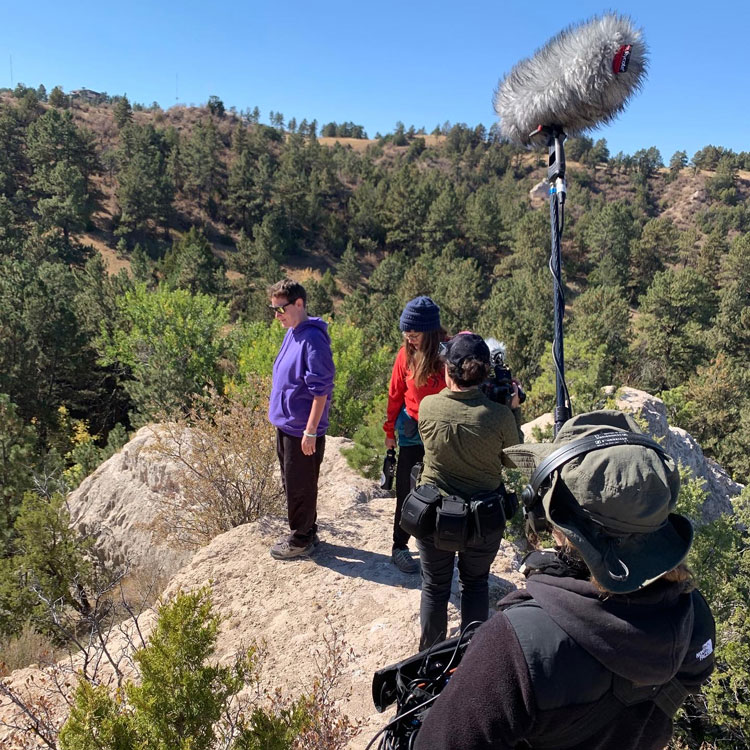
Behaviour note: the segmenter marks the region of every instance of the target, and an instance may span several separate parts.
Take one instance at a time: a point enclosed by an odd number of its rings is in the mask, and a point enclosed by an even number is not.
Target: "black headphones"
[[[537,466],[521,494],[526,522],[526,529],[536,534],[549,529],[549,523],[542,502],[543,497],[551,485],[553,475],[567,463],[577,457],[592,451],[624,445],[639,445],[656,451],[663,460],[669,459],[669,455],[660,444],[648,437],[637,433],[607,431],[577,439],[555,450]]]

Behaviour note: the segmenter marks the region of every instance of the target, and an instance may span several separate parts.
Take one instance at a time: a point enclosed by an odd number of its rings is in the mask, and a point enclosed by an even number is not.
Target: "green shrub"
[[[349,466],[359,472],[365,477],[371,479],[376,479],[380,476],[383,460],[386,454],[385,441],[385,433],[382,427],[386,413],[387,396],[385,392],[373,402],[361,425],[354,434],[354,446],[341,450]]]
[[[696,479],[685,473],[677,510],[691,518],[695,526],[695,538],[687,561],[696,577],[700,589],[710,604],[717,625],[716,670],[704,690],[705,700],[692,701],[688,707],[694,714],[689,722],[678,722],[677,736],[692,748],[709,747],[733,749],[745,748],[750,745],[750,490],[746,488],[740,496],[733,499],[734,516],[722,516],[710,524],[701,524],[701,510],[707,495],[702,479]],[[703,732],[708,743],[703,745]]]
[[[58,642],[66,641],[66,633],[74,632],[82,620],[96,621],[102,613],[97,611],[97,599],[93,592],[106,586],[104,580],[109,573],[95,564],[92,552],[92,540],[83,538],[71,527],[64,494],[54,493],[49,499],[32,492],[26,492],[15,525],[16,538],[14,543],[16,555],[0,560],[0,633],[11,635],[20,633],[25,622],[30,619],[36,631],[52,636]]]
[[[190,593],[179,593],[172,602],[161,607],[156,627],[147,646],[136,652],[134,659],[141,672],[141,683],[127,682],[113,697],[105,688],[82,681],[77,687],[71,712],[59,735],[61,750],[127,749],[160,750],[208,750],[219,747],[246,750],[258,748],[291,749],[293,740],[312,720],[304,698],[279,713],[267,713],[256,705],[249,716],[233,716],[230,708],[242,688],[249,684],[257,667],[256,652],[252,649],[226,666],[208,663],[215,650],[220,618],[213,613],[210,593],[206,588]]]
[[[150,292],[144,284],[139,284],[118,299],[119,326],[110,334],[103,330],[100,338],[101,364],[127,367],[132,377],[123,384],[137,409],[131,420],[139,426],[152,420],[158,412],[188,405],[191,394],[199,392],[210,382],[219,383],[223,377],[219,365],[225,346],[223,329],[228,320],[227,307],[208,295],[192,294],[182,289],[170,290],[164,286]]]
[[[156,626],[148,644],[133,655],[140,672],[140,682],[127,681],[112,695],[106,687],[81,680],[76,689],[70,714],[59,735],[59,750],[263,750],[341,750],[360,729],[340,713],[333,696],[342,668],[350,655],[339,638],[324,638],[326,663],[310,692],[293,701],[276,691],[264,694],[259,682],[259,650],[252,648],[224,666],[213,662],[220,617],[214,613],[208,587],[189,593],[179,592],[173,601],[160,608]]]
[[[601,387],[607,385],[606,348],[604,344],[595,346],[587,341],[580,340],[571,336],[566,338],[564,351],[566,383],[570,394],[572,409],[575,414],[601,408],[602,398]],[[547,343],[541,362],[541,374],[530,386],[528,399],[524,407],[524,418],[531,419],[554,409],[556,401],[556,379],[552,345]]]

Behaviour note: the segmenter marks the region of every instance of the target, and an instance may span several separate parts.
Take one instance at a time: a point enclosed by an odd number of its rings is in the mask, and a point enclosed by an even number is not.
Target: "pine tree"
[[[113,116],[116,124],[119,130],[122,130],[125,126],[131,122],[133,118],[131,105],[126,95],[118,98],[113,109]]]
[[[24,493],[32,488],[32,468],[34,459],[36,436],[32,427],[24,422],[18,414],[18,409],[6,394],[0,393],[0,557],[7,557],[11,551],[10,545],[13,534],[13,528]]]
[[[603,203],[598,209],[591,210],[582,223],[582,227],[576,229],[580,245],[588,262],[595,267],[593,282],[604,285],[614,284],[625,286],[629,278],[630,244],[637,236],[638,227],[630,207],[624,202]]]
[[[656,273],[646,293],[640,300],[640,313],[635,323],[636,338],[630,346],[638,369],[636,376],[639,384],[647,390],[661,390],[675,387],[686,380],[698,365],[705,364],[708,358],[706,331],[716,309],[715,295],[708,284],[694,269],[687,268],[675,271],[670,269]]]
[[[119,234],[147,233],[150,229],[166,226],[171,210],[174,194],[174,186],[169,173],[169,148],[164,137],[149,126],[129,125],[124,128],[122,143],[117,155],[120,167],[117,177],[116,195],[120,209]]]
[[[671,156],[669,164],[670,178],[675,179],[680,171],[686,167],[688,163],[688,158],[685,151],[678,150]]]
[[[678,234],[673,224],[669,219],[661,218],[656,218],[648,221],[644,226],[639,238],[631,242],[630,256],[629,285],[633,298],[643,293],[652,281],[656,273],[664,269],[664,262],[677,257],[678,241]]]
[[[131,264],[131,272],[136,282],[144,283],[151,288],[156,280],[153,265],[148,255],[140,243],[136,243],[131,254],[130,260]]]
[[[423,231],[423,246],[426,251],[440,253],[447,244],[455,240],[461,235],[462,209],[464,202],[459,200],[452,182],[448,182],[432,203],[429,209]]]
[[[731,357],[744,372],[750,371],[750,234],[736,236],[730,250],[723,260],[720,277],[719,306],[712,330],[711,338],[717,351],[725,353]]]
[[[188,290],[192,294],[216,295],[222,293],[226,287],[223,262],[215,255],[211,246],[204,234],[197,228],[191,227],[189,231],[174,244],[163,260],[163,271],[166,282],[172,288]]]
[[[420,178],[420,173],[411,165],[407,165],[395,174],[386,198],[383,214],[387,247],[392,250],[403,250],[410,254],[416,254],[423,238],[423,231],[432,198],[431,191]]]
[[[51,106],[58,108],[66,108],[68,105],[68,98],[64,94],[60,86],[55,86],[50,93],[48,101]]]
[[[220,144],[219,135],[212,120],[198,122],[194,127],[181,155],[185,171],[185,188],[196,197],[200,206],[205,208],[213,192],[218,188],[222,173],[222,165],[219,158]]]
[[[69,267],[59,262],[4,259],[0,260],[0,329],[3,345],[0,349],[0,393],[5,393],[18,407],[20,415],[26,420],[35,419],[42,439],[54,422],[57,408],[64,404],[75,410],[87,410],[86,395],[95,378],[95,353],[92,349],[90,339],[82,329],[74,307],[75,281]]]
[[[729,248],[725,238],[725,234],[717,228],[712,231],[705,240],[699,250],[695,264],[696,269],[707,281],[714,289],[718,288],[720,283],[719,279],[721,262],[726,255]]]
[[[353,243],[349,241],[343,254],[338,264],[336,273],[338,278],[352,291],[359,286],[361,282],[361,271],[357,259],[357,255]]]
[[[208,101],[207,106],[211,115],[215,116],[221,119],[225,116],[225,107],[223,101],[219,97],[215,95],[210,95]]]
[[[21,183],[22,176],[25,170],[25,163],[23,155],[23,128],[14,108],[0,105],[0,194],[8,201],[15,195]],[[6,204],[9,219],[14,212],[14,208],[10,205]],[[8,226],[4,221],[2,226]]]
[[[66,244],[69,244],[69,232],[85,227],[94,208],[88,185],[90,177],[96,169],[96,158],[91,134],[75,126],[71,113],[51,108],[28,127],[26,141],[28,158],[34,170],[30,181],[33,194],[37,201],[37,212],[47,227],[58,227],[63,230]]]
[[[262,219],[263,212],[271,197],[273,176],[273,165],[270,155],[264,151],[259,158],[254,155],[254,144],[249,143],[247,137],[234,137],[233,149],[235,154],[229,174],[228,183],[227,204],[230,210],[230,215],[241,228],[248,230]]]

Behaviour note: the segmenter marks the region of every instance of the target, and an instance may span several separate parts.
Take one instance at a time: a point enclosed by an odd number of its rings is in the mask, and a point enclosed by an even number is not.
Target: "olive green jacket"
[[[437,394],[425,397],[420,404],[419,429],[425,448],[424,465],[419,484],[434,484],[447,494],[457,494],[467,499],[478,492],[496,489],[502,480],[502,467],[514,465],[502,454],[503,448],[524,441],[520,426],[520,409],[513,410],[492,401],[476,386],[466,391],[456,392],[446,388]]]

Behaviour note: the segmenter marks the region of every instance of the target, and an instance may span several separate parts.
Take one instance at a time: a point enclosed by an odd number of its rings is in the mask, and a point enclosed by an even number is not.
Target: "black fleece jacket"
[[[696,692],[713,670],[712,644],[715,638],[712,619],[706,607],[702,609],[701,621],[694,632],[694,602],[699,593],[686,593],[681,585],[658,581],[633,595],[604,598],[588,581],[540,574],[530,577],[525,591],[517,591],[502,600],[501,607],[533,598],[572,641],[572,653],[548,655],[540,643],[544,664],[537,664],[555,685],[564,685],[558,705],[537,694],[516,631],[505,613],[499,612],[477,630],[457,671],[429,712],[416,740],[415,750],[498,750],[534,746],[534,739],[550,742],[561,728],[592,710],[592,703],[575,702],[581,677],[575,670],[576,657],[582,665],[593,657],[610,671],[640,684],[652,685],[666,683],[676,674],[691,692]],[[672,720],[652,702],[646,701],[625,708],[605,728],[570,750],[662,750],[672,735]],[[528,649],[533,648],[535,632],[520,633]]]

